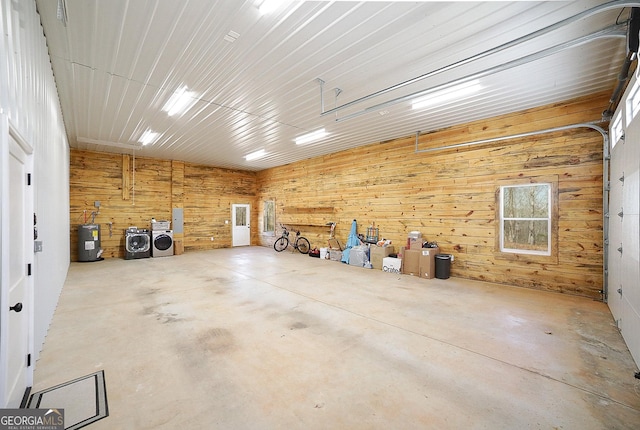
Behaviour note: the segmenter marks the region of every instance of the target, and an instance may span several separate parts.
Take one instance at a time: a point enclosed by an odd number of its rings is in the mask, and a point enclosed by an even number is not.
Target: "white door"
[[[0,179],[1,191],[0,240],[1,244],[0,261],[1,286],[0,303],[0,407],[18,407],[26,388],[32,384],[32,367],[28,367],[31,341],[30,337],[31,323],[33,318],[30,271],[33,254],[33,201],[30,180],[31,148],[13,132],[9,130],[8,120],[4,117],[0,129]]]
[[[250,245],[250,205],[246,204],[232,204],[232,218],[233,222],[232,233],[232,246],[246,246]]]

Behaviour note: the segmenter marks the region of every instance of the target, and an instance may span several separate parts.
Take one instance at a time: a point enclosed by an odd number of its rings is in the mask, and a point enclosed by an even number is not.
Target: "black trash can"
[[[452,256],[451,254],[439,254],[435,256],[435,277],[438,279],[448,279],[450,275],[450,268]]]

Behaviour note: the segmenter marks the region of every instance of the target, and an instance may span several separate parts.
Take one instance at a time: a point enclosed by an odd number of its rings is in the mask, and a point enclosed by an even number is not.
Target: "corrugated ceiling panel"
[[[198,0],[175,2],[152,0],[129,1],[67,0],[69,22],[65,28],[55,18],[55,2],[37,0],[49,46],[70,141],[102,141],[105,145],[81,143],[77,146],[120,152],[108,143],[136,145],[140,134],[149,127],[162,135],[156,144],[137,150],[140,155],[206,163],[223,167],[260,169],[384,140],[576,97],[597,91],[612,90],[625,52],[623,39],[600,40],[481,80],[486,88],[473,99],[424,111],[413,111],[407,102],[383,108],[389,113],[381,117],[377,111],[337,123],[334,115],[321,116],[319,77],[326,81],[323,94],[326,110],[492,48],[603,2],[594,0],[579,2],[374,3],[364,2],[294,2],[271,15],[260,16],[254,1]],[[614,24],[620,9],[598,14],[536,40],[418,82],[338,112],[339,118],[397,97],[457,79]],[[184,84],[199,94],[200,101],[183,116],[169,117],[161,109],[175,89]],[[332,134],[324,142],[298,147],[292,142],[296,136],[323,126]],[[247,163],[242,156],[263,147],[270,153],[265,160]],[[232,31],[238,32],[235,41],[223,40]],[[336,103],[334,88],[342,89]]]

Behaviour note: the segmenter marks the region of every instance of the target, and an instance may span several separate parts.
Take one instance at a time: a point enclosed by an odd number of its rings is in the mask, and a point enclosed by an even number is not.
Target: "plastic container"
[[[452,258],[452,254],[439,254],[435,256],[435,277],[438,279],[448,279],[450,276],[450,269]]]
[[[320,259],[327,259],[328,248],[320,248]]]

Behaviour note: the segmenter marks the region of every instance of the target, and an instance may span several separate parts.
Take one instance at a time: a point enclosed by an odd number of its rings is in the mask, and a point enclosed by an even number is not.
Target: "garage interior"
[[[38,235],[35,248],[29,238],[25,259],[35,270],[25,285],[23,321],[5,309],[15,301],[3,277],[0,376],[10,376],[13,324],[25,324],[29,364],[12,389],[3,386],[0,403],[15,407],[23,385],[34,392],[101,369],[105,371],[110,414],[91,428],[282,428],[637,428],[640,424],[640,130],[637,67],[640,3],[619,1],[543,2],[474,2],[284,1],[266,10],[271,1],[192,0],[187,2],[70,0],[22,2],[1,1],[3,18],[2,132],[32,147],[33,207]],[[308,238],[312,248],[328,248],[334,237],[345,248],[355,221],[360,235],[374,228],[401,256],[413,231],[452,258],[447,279],[386,272],[272,249],[284,226]],[[532,232],[515,252],[507,246],[506,189],[548,187],[546,218],[517,225],[545,225],[544,233]],[[152,220],[170,220],[174,256],[127,259],[127,228],[150,229]],[[86,262],[79,228],[100,225],[98,256]],[[238,242],[236,206],[248,207],[247,242]],[[171,112],[166,102],[179,92],[188,95],[184,113]],[[2,231],[8,233],[13,212],[3,212]],[[8,246],[2,250],[2,268],[11,264]],[[296,140],[320,129],[314,140],[302,143]]]

